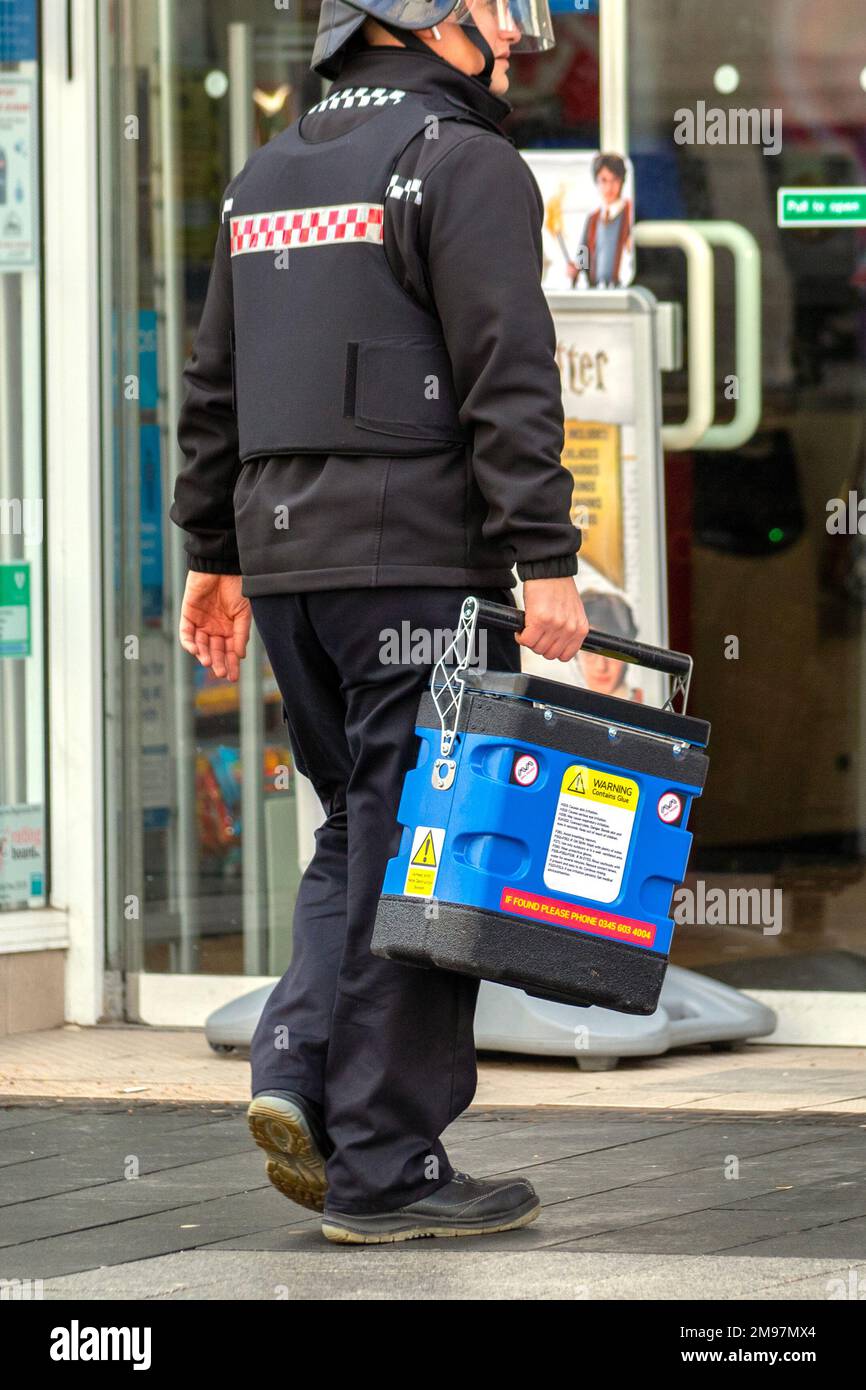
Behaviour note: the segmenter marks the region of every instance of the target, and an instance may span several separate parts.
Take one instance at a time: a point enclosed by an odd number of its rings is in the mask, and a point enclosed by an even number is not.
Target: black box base
[[[595,1005],[630,1014],[649,1015],[655,1012],[668,963],[667,958],[640,948],[507,914],[442,902],[383,894],[379,904],[371,948],[374,955],[420,967],[445,969],[525,990],[531,996],[581,1006]]]

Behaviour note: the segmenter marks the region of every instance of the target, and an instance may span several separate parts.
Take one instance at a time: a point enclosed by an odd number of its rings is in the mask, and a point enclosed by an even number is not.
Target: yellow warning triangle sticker
[[[432,833],[428,831],[427,835],[421,843],[415,855],[411,861],[411,864],[426,867],[436,867],[437,863],[435,846]]]
[[[586,795],[587,791],[584,778],[584,769],[578,769],[577,774],[571,785],[566,790],[571,793]]]

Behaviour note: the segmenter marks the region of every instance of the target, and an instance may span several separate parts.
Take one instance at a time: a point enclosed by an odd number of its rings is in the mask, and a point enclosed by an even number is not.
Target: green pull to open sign
[[[783,187],[777,191],[777,224],[781,227],[859,226],[866,225],[866,188],[825,187],[821,188],[795,187]]]

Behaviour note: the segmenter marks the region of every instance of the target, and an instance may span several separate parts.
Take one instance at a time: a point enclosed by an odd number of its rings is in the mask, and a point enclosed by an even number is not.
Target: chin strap
[[[462,27],[485,59],[485,64],[481,73],[472,75],[485,86],[489,88],[495,60],[495,55],[478,27],[472,24],[463,24]],[[412,30],[402,29],[378,17],[377,23],[407,48],[429,54],[435,51]]]
[[[406,29],[402,29],[382,18],[376,17],[376,23],[397,39],[407,48],[426,53],[430,53],[430,47],[413,31]]]
[[[477,80],[485,86],[489,88],[495,60],[495,56],[490,46],[478,27],[473,24],[466,23],[461,26],[481,53],[485,60],[485,65],[481,73],[475,75]]]

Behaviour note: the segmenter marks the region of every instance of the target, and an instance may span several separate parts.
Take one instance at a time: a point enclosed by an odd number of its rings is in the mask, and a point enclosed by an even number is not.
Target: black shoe
[[[480,1235],[511,1230],[530,1224],[540,1213],[540,1202],[531,1184],[525,1179],[476,1180],[463,1173],[455,1173],[451,1181],[426,1198],[392,1212],[360,1216],[330,1211],[325,1212],[321,1231],[329,1240],[340,1243],[392,1243],[427,1236],[455,1237]]]
[[[267,1154],[266,1172],[269,1180],[284,1196],[310,1210],[323,1211],[327,1185],[324,1163],[334,1150],[325,1130],[321,1107],[297,1094],[286,1090],[258,1094],[248,1107],[247,1116],[250,1130],[255,1141]]]

